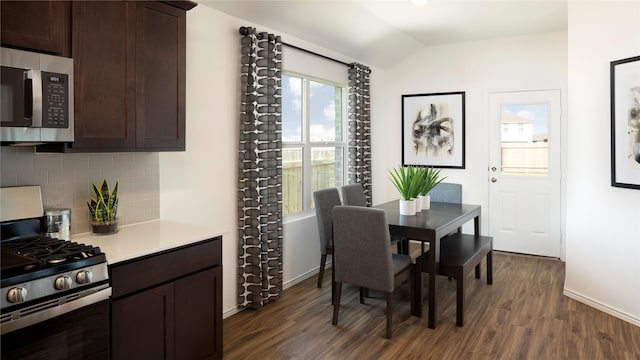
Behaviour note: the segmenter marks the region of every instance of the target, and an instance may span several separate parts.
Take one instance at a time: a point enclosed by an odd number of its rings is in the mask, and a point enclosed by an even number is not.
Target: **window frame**
[[[293,221],[310,216],[315,216],[315,208],[311,206],[312,202],[311,178],[312,174],[311,154],[313,148],[325,147],[328,148],[342,148],[342,186],[348,178],[348,158],[347,154],[348,148],[348,83],[341,84],[337,82],[323,79],[306,74],[292,71],[282,71],[283,75],[302,79],[302,85],[301,106],[302,108],[301,141],[288,141],[282,140],[282,149],[302,149],[302,210],[300,211],[282,215],[285,222]],[[316,82],[333,86],[342,89],[342,127],[341,131],[342,141],[310,141],[310,107],[309,109],[311,88],[310,82]]]

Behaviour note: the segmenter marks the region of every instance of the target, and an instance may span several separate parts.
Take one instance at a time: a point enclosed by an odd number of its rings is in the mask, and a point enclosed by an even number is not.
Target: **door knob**
[[[495,166],[493,167],[491,167],[491,171],[495,172],[497,169]]]
[[[491,181],[493,183],[497,182],[497,180],[494,176],[493,178],[492,176]]]

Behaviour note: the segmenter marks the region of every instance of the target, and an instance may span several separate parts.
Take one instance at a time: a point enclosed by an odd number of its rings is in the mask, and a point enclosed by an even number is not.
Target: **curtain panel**
[[[280,37],[266,33],[257,33],[255,28],[240,27],[241,39],[241,96],[238,183],[238,295],[237,304],[239,308],[258,308],[278,298],[282,291],[283,278],[282,255],[282,152],[281,85],[282,57]]]
[[[363,186],[368,206],[372,206],[371,161],[371,135],[370,112],[370,79],[371,69],[364,65],[356,63],[352,63],[348,71],[348,83],[349,87],[348,100],[348,173],[349,183],[359,183]]]

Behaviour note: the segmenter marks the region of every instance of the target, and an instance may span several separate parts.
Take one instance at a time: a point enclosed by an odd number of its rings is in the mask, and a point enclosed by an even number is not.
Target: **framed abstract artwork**
[[[635,189],[640,189],[640,56],[610,62],[611,86],[611,186]]]
[[[443,168],[465,168],[465,92],[449,92],[447,93],[437,93],[402,95],[402,160],[403,166],[425,166]]]

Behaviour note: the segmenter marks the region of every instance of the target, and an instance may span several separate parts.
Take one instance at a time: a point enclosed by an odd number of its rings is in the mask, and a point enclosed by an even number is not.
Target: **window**
[[[283,172],[283,215],[310,212],[313,207],[312,195],[314,191],[325,188],[342,186],[345,172],[345,142],[346,86],[300,75],[287,73],[282,76],[282,108]]]
[[[501,115],[503,130],[507,126],[506,122],[516,117],[528,124],[525,132],[525,124],[521,122],[518,126],[518,135],[510,134],[504,131],[501,138],[501,175],[506,176],[533,176],[538,177],[547,175],[549,158],[548,147],[549,108],[547,104],[516,103],[501,106]]]

